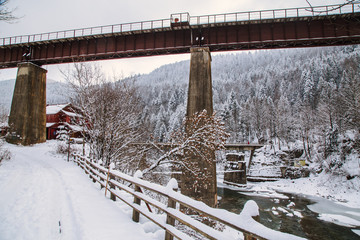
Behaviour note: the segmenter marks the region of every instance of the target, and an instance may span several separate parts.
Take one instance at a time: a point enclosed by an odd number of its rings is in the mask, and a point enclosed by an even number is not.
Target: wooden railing
[[[192,229],[203,236],[208,239],[234,239],[234,237],[219,231],[183,213],[180,209],[186,209],[192,212],[197,212],[200,216],[205,217],[233,229],[236,234],[243,232],[245,239],[303,239],[296,236],[272,230],[255,221],[253,217],[258,214],[258,207],[254,201],[247,202],[242,212],[238,215],[224,210],[211,208],[201,202],[196,201],[177,192],[177,183],[175,179],[171,179],[169,183],[166,187],[146,181],[142,180],[140,170],[133,177],[115,170],[107,169],[100,165],[78,154],[73,154],[73,159],[89,176],[94,182],[98,182],[104,189],[110,193],[110,197],[113,201],[119,199],[128,205],[133,209],[132,221],[139,222],[140,213],[165,230],[165,239],[170,240],[174,238],[181,239],[192,239],[190,236],[175,227],[175,220]],[[166,205],[144,193],[145,191],[157,194],[168,200]],[[156,208],[158,212],[163,212],[166,216],[166,222],[161,214],[155,213],[151,208]],[[124,197],[124,192],[133,195],[132,202],[128,196]]]

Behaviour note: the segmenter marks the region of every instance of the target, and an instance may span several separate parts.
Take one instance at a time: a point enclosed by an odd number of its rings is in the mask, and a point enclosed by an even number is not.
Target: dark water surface
[[[324,221],[318,219],[319,214],[311,211],[307,206],[316,203],[315,200],[311,200],[304,197],[288,194],[284,194],[290,199],[279,199],[245,195],[239,191],[218,187],[218,196],[222,197],[219,203],[219,208],[228,210],[235,213],[240,213],[246,201],[253,200],[258,204],[260,213],[260,222],[264,225],[272,229],[310,239],[319,240],[331,240],[335,239],[344,240],[360,239],[360,236],[356,235],[351,229],[360,229],[359,227],[355,228],[351,228],[337,225],[336,224]],[[298,213],[301,213],[302,217],[297,217]],[[282,207],[279,211],[278,207]]]

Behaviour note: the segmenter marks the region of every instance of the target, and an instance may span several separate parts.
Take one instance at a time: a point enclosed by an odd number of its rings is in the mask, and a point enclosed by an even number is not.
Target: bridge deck
[[[18,63],[25,61],[31,61],[40,65],[45,64],[53,64],[78,60],[88,61],[106,59],[181,53],[189,52],[190,47],[198,45],[208,46],[213,51],[223,51],[249,49],[339,45],[360,43],[360,2],[355,2],[351,4],[324,6],[310,9],[310,7],[233,13],[199,16],[192,16],[186,15],[175,22],[174,17],[167,19],[103,26],[13,37],[0,38],[0,68],[16,67]],[[204,41],[196,41],[203,36]]]

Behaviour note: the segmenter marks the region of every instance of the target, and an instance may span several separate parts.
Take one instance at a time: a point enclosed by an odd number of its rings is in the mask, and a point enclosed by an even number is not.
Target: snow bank
[[[332,214],[320,214],[319,217],[320,220],[331,222],[341,226],[350,227],[360,227],[360,221],[358,221],[352,218],[340,215]]]
[[[351,230],[356,234],[360,236],[360,230],[355,229]]]

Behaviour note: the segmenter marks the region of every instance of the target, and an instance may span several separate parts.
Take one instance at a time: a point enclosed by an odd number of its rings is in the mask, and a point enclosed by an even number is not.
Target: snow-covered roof
[[[62,112],[66,114],[67,116],[74,117],[80,117],[82,116],[76,113],[62,110]]]
[[[62,129],[65,127],[69,128],[70,129],[74,132],[79,132],[83,131],[83,128],[79,126],[70,124],[66,122],[62,122],[64,123],[46,123],[46,126],[47,128],[50,127],[57,125],[58,125],[57,128]]]
[[[79,132],[83,131],[83,128],[79,126],[75,125],[71,125],[71,124],[65,122],[65,123],[62,124],[65,125],[73,131],[75,132]]]
[[[54,126],[54,125],[58,123],[46,123],[46,128]]]
[[[56,114],[62,110],[70,104],[62,104],[60,105],[50,105],[46,107],[46,114]]]

